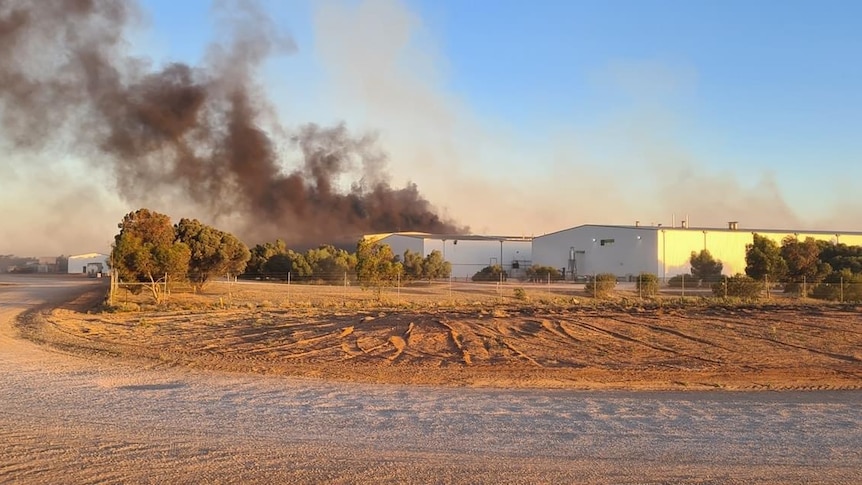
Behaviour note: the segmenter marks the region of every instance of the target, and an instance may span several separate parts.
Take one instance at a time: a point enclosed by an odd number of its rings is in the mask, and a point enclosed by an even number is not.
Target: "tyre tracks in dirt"
[[[749,310],[658,309],[622,311],[618,309],[520,309],[516,307],[488,310],[416,310],[392,309],[375,312],[330,312],[315,310],[264,310],[90,315],[63,310],[54,311],[30,337],[66,346],[66,350],[142,357],[177,365],[244,371],[333,377],[350,380],[371,376],[378,380],[406,383],[452,383],[459,385],[535,386],[548,381],[559,387],[588,388],[599,382],[609,387],[639,385],[660,388],[675,388],[691,386],[737,388],[803,387],[862,388],[862,353],[862,333],[857,332],[861,313],[852,310],[828,309],[819,314]]]

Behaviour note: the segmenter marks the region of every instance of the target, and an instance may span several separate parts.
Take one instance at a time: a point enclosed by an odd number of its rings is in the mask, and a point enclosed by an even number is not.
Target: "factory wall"
[[[656,273],[658,269],[657,255],[658,251],[656,231],[652,228],[585,225],[534,238],[533,243],[533,264],[565,269],[566,279],[571,279],[572,275],[583,276],[601,273],[612,273],[622,277],[636,275],[642,272]]]
[[[567,269],[567,280],[573,269],[579,275],[590,275],[600,273],[612,273],[623,279],[644,272],[652,273],[662,278],[689,273],[691,253],[707,249],[715,259],[723,263],[723,274],[730,275],[744,273],[746,246],[752,243],[755,232],[780,244],[785,237],[793,236],[801,240],[808,238],[851,245],[862,245],[862,234],[838,234],[821,232],[759,231],[706,228],[676,228],[585,225],[537,237],[533,241],[533,259],[535,264]]]
[[[96,253],[85,254],[69,256],[68,261],[68,274],[87,274],[87,264],[101,264],[103,274],[108,274],[110,271],[108,263],[109,256],[104,254]]]
[[[513,261],[519,261],[514,265],[523,272],[530,263],[532,251],[531,241],[527,239],[523,240],[483,238],[472,236],[453,236],[445,238],[438,236],[424,236],[392,234],[379,239],[379,243],[389,245],[395,254],[403,257],[404,252],[407,248],[425,257],[435,250],[439,251],[452,266],[452,277],[458,279],[468,279],[485,267],[494,264],[500,264],[501,256],[503,268],[508,271],[512,270]]]

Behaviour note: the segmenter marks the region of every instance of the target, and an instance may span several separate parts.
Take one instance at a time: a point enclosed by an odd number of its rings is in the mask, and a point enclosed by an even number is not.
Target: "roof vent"
[[[728,224],[728,229],[731,230],[738,230],[738,222],[736,221],[729,221]]]

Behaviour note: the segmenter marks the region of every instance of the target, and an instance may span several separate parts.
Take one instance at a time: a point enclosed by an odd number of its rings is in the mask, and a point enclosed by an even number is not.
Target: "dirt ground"
[[[445,293],[419,291],[395,304],[368,302],[368,295],[323,287],[286,288],[261,284],[237,285],[226,298],[216,287],[196,295],[172,294],[166,306],[155,308],[127,294],[119,298],[126,311],[98,312],[107,285],[87,278],[31,276],[6,278],[14,283],[0,288],[0,483],[443,483],[462,484],[623,483],[832,484],[862,483],[862,420],[860,390],[762,392],[766,388],[860,388],[858,308],[785,305],[770,307],[705,307],[696,299],[682,306],[668,300],[659,308],[634,305],[630,297],[603,304],[570,298],[544,303],[531,292],[528,304],[494,296],[494,288],[470,287],[475,294],[456,303]],[[676,391],[604,391],[581,388],[680,389]],[[714,386],[751,391],[725,392]]]
[[[286,288],[262,283],[248,288],[239,307],[206,303],[205,295],[174,296],[170,306],[157,310],[102,312],[92,310],[93,305],[104,299],[104,287],[60,308],[31,315],[19,324],[19,331],[28,339],[74,353],[156,361],[169,365],[237,372],[296,376],[362,382],[478,387],[591,389],[726,389],[730,390],[787,389],[862,389],[862,307],[785,302],[777,304],[737,305],[667,302],[582,302],[530,303],[485,299],[455,304],[433,304],[433,294],[395,305],[281,304],[284,290],[293,292],[295,302],[297,292],[321,292],[316,286]]]

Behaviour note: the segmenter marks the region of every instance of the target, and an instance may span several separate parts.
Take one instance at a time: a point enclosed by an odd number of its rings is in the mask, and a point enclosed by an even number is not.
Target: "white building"
[[[771,230],[739,229],[737,222],[730,222],[727,228],[688,228],[684,222],[680,227],[583,225],[533,238],[532,264],[550,266],[566,270],[566,278],[604,273],[612,273],[622,278],[633,277],[643,272],[655,274],[662,279],[690,272],[690,253],[708,249],[713,257],[723,263],[723,273],[729,275],[744,272],[746,245],[751,244],[755,233],[768,238],[779,244],[786,236],[794,236],[802,240],[810,237],[815,239],[862,246],[862,233],[855,232]]]
[[[109,256],[101,253],[88,253],[85,254],[69,256],[68,261],[68,274],[86,274],[93,275],[98,273],[105,274],[109,274],[109,267],[108,262]]]
[[[367,236],[380,243],[389,245],[395,255],[403,257],[406,249],[425,257],[435,250],[440,251],[444,259],[452,265],[452,278],[469,278],[487,266],[500,264],[510,277],[518,277],[531,265],[532,244],[530,237],[459,235],[444,235],[413,232],[404,232]]]

